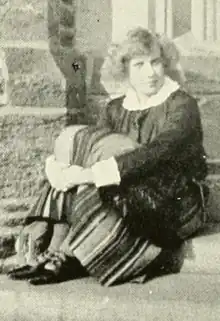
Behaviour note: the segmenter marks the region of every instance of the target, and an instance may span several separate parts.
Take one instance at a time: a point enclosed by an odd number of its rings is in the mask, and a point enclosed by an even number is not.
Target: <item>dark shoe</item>
[[[34,266],[26,265],[22,267],[18,268],[15,269],[11,271],[7,274],[10,279],[17,280],[22,280],[29,279],[29,278],[37,276],[41,274],[44,268],[44,264],[40,264],[36,266]]]
[[[11,270],[7,272],[7,276],[9,276],[9,277],[15,273],[25,272],[30,270],[31,266],[29,265],[24,265],[17,268],[14,268]]]
[[[44,268],[39,275],[35,275],[35,276],[29,278],[28,282],[33,285],[42,285],[56,283],[65,282],[65,281],[86,276],[88,275],[80,263],[76,258],[70,258],[66,256],[63,252],[54,252],[53,255],[50,259],[44,266]]]
[[[10,279],[17,280],[28,279],[28,278],[33,276],[34,277],[36,273],[38,275],[40,272],[44,270],[44,265],[51,260],[51,257],[53,257],[53,254],[47,250],[41,254],[37,257],[36,264],[34,265],[27,264],[17,268],[15,268],[8,272],[7,275]]]
[[[36,285],[34,286],[41,285],[51,284],[63,282],[68,280],[73,279],[73,278],[70,273],[66,269],[62,269],[62,271],[60,270],[57,274],[57,271],[46,270],[45,268],[44,272],[43,270],[39,276],[32,277],[27,281],[32,285]]]

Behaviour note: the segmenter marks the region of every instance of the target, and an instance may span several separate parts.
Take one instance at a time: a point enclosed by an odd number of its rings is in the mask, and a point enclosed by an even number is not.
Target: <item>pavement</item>
[[[182,273],[184,274],[172,275],[156,279],[144,285],[128,284],[111,288],[102,287],[93,280],[89,278],[80,280],[75,280],[60,284],[34,287],[23,281],[13,281],[9,280],[4,276],[0,276],[0,317],[2,321],[16,320],[23,321],[47,321],[51,320],[56,321],[85,321],[114,321],[145,321],[149,320],[180,321],[188,321],[192,320],[205,321],[217,321],[220,317],[220,275],[200,274],[194,274]]]
[[[180,273],[157,278],[142,285],[136,284],[126,284],[108,288],[102,286],[95,280],[89,277],[51,285],[33,286],[24,281],[12,281],[5,275],[0,275],[0,320],[5,321],[17,320],[22,321],[47,321],[51,320],[56,321],[114,321],[155,321],[159,320],[168,321],[216,321],[220,319],[220,224],[210,224],[206,231],[186,244],[186,256],[184,264]]]
[[[109,288],[103,287],[91,278],[78,279],[58,284],[35,287],[24,281],[10,281],[5,274],[0,274],[0,321],[37,321],[57,321],[114,321],[157,321],[161,320],[166,321],[220,321],[220,201],[220,189],[218,185],[219,175],[215,173],[218,181],[213,183],[212,192],[208,209],[210,223],[206,227],[199,235],[186,243],[184,264],[179,274],[171,275],[157,278],[143,285],[133,284],[127,284]],[[4,204],[5,208],[13,210],[11,214],[1,212],[1,231],[7,228],[12,232],[5,240],[4,247],[12,248],[13,240],[10,235],[14,235],[14,230],[26,214],[17,212],[18,208],[25,210],[27,208],[9,200]],[[15,256],[1,260],[1,272],[5,272],[15,264]],[[215,168],[214,172],[220,172]]]

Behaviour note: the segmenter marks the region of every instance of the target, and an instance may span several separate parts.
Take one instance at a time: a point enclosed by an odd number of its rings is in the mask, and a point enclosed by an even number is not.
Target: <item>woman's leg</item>
[[[32,207],[26,220],[23,228],[17,240],[16,239],[15,249],[18,259],[17,264],[21,266],[26,265],[32,266],[37,264],[36,257],[47,249],[47,248],[53,233],[53,238],[59,239],[59,234],[56,227],[53,232],[53,222],[57,222],[65,220],[65,211],[71,201],[71,198],[75,196],[73,191],[66,193],[58,193],[50,184],[48,180],[44,180],[40,187],[41,191],[38,199]],[[74,148],[74,141],[76,133],[86,127],[84,126],[71,126],[64,129],[56,140],[54,148],[54,153],[58,161],[69,164],[73,158]]]
[[[39,275],[35,275],[30,279],[30,283],[35,284],[41,284],[55,282],[62,279],[66,259],[70,258],[75,258],[75,265],[72,266],[72,277],[76,276],[80,261],[83,267],[103,285],[112,285],[116,283],[137,278],[148,268],[149,272],[153,263],[154,266],[161,254],[161,248],[156,246],[145,238],[132,234],[127,219],[124,215],[123,210],[119,211],[104,205],[98,191],[95,186],[87,186],[76,195],[72,205],[72,212],[68,219],[71,225],[71,229],[60,248],[60,254],[57,260],[53,260],[45,265],[45,270]],[[105,138],[101,141],[97,142],[94,146],[93,152],[87,160],[87,166],[98,160],[104,159],[127,150],[136,148],[137,145],[125,136],[115,134]]]
[[[67,235],[69,230],[69,225],[65,222],[54,222],[53,227],[53,232],[51,235],[50,241],[42,252],[37,255],[31,257],[27,260],[25,265],[18,269],[14,269],[8,273],[8,276],[13,279],[25,279],[30,276],[38,275],[44,265],[52,258],[52,254],[59,248]],[[30,225],[31,228],[35,224],[35,230],[30,232],[32,232],[31,237],[34,238],[35,234],[39,237],[40,229],[42,234],[47,232],[46,226],[40,223],[46,223],[44,222],[35,222]],[[44,227],[44,229],[41,228]]]

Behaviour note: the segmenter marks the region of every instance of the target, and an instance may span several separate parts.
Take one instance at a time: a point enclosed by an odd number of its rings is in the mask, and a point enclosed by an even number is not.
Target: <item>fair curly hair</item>
[[[185,80],[184,74],[179,63],[180,57],[179,51],[174,43],[164,35],[155,34],[144,28],[139,27],[133,29],[127,33],[126,38],[120,43],[113,43],[110,47],[101,69],[101,81],[105,87],[105,82],[113,82],[122,83],[126,82],[128,75],[128,64],[131,59],[140,55],[149,55],[154,45],[157,44],[160,46],[165,72],[169,76],[181,84],[183,84]]]

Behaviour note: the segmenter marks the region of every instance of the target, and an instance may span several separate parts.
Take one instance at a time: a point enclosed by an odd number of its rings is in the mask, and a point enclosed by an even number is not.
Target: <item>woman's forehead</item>
[[[161,56],[161,50],[159,46],[156,46],[152,47],[149,51],[149,52],[143,54],[143,53],[138,54],[133,56],[131,60],[132,62],[136,62],[144,60],[144,61],[148,61],[148,60],[150,61],[154,59],[162,57]]]

